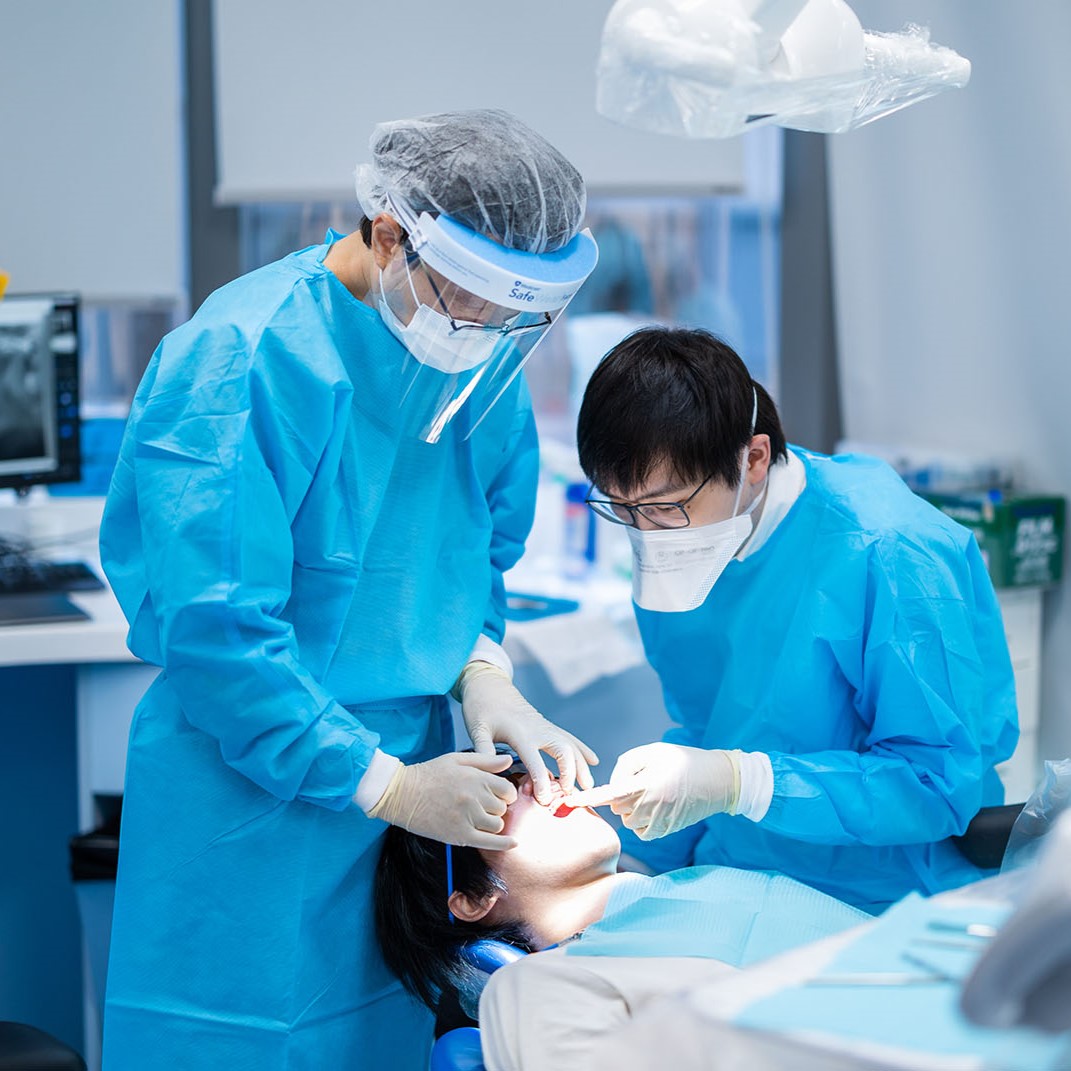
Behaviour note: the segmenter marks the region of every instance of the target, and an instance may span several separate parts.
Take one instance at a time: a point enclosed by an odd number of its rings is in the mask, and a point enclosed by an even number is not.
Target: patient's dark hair
[[[588,479],[604,492],[609,487],[625,496],[643,486],[657,466],[665,462],[683,483],[700,482],[713,474],[718,482],[734,487],[739,481],[742,450],[748,441],[754,402],[757,397],[756,433],[769,435],[772,461],[787,457],[786,443],[776,405],[763,387],[752,379],[743,361],[730,346],[705,330],[652,327],[635,331],[609,351],[590,378],[579,414],[577,436],[580,463]]]
[[[445,845],[391,825],[385,837],[375,876],[374,905],[376,935],[385,961],[409,991],[435,1011],[441,994],[460,985],[471,969],[460,956],[461,947],[481,937],[509,942],[529,953],[535,947],[520,927],[497,927],[450,918],[447,902],[449,895]],[[477,901],[507,888],[475,848],[452,847],[453,889]]]

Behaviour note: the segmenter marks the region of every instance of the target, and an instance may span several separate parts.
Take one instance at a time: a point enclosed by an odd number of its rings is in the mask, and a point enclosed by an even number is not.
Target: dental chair
[[[27,1024],[9,1021],[0,1021],[0,1071],[86,1071],[86,1064],[76,1051],[45,1032]]]
[[[1026,803],[1016,803],[999,806],[983,807],[971,821],[963,834],[950,838],[967,860],[982,869],[995,869],[1000,867],[1006,850],[1012,829]]]
[[[435,1031],[436,1039],[431,1053],[429,1071],[485,1071],[477,1024],[479,998],[488,979],[495,970],[526,955],[523,950],[503,942],[494,940],[478,940],[463,949],[462,956],[471,969],[462,988],[445,992],[440,1000]]]
[[[485,1071],[477,1022],[479,999],[486,982],[495,970],[526,955],[522,949],[499,941],[481,939],[467,946],[461,954],[473,970],[462,989],[444,993],[438,1009],[434,1042],[429,1065],[430,1071]],[[983,869],[999,869],[1014,824],[1024,807],[1023,803],[981,808],[962,835],[953,837],[953,841],[968,861]]]

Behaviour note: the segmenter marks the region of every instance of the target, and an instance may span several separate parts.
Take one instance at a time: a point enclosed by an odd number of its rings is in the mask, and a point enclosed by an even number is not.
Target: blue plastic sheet
[[[710,957],[740,968],[797,946],[843,931],[870,918],[867,914],[785,876],[723,867],[696,867],[654,877],[635,875],[614,889],[602,919],[585,930],[581,938],[567,947],[568,954],[597,956]]]
[[[735,1021],[748,1028],[821,1038],[840,1049],[878,1046],[928,1056],[927,1067],[963,1067],[967,1057],[977,1062],[973,1066],[1011,1071],[1051,1071],[1067,1067],[1067,1040],[1024,1029],[991,1030],[970,1025],[958,1010],[960,984],[987,943],[984,937],[970,937],[964,928],[970,924],[999,927],[1011,909],[1008,905],[989,903],[950,905],[911,894],[891,909],[819,972],[818,983],[842,979],[842,984],[806,984],[793,986],[748,1007]],[[890,985],[865,981],[866,975],[889,975]],[[890,984],[894,975],[905,979],[899,984]]]

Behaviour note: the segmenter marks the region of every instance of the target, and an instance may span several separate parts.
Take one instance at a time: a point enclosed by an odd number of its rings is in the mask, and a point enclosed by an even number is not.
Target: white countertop
[[[126,647],[127,623],[110,588],[99,591],[66,593],[69,599],[90,615],[90,620],[27,625],[0,626],[0,667],[36,664],[66,664],[137,661]],[[32,495],[24,501],[0,504],[0,536],[29,540],[35,554],[58,560],[84,560],[106,582],[100,563],[97,541],[104,499]]]

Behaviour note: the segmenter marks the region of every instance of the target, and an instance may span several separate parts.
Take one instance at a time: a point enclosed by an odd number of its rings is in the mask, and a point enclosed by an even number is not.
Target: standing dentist
[[[596,263],[595,243],[581,227],[586,191],[579,173],[543,138],[504,111],[452,112],[381,124],[371,136],[371,162],[357,169],[361,225],[237,279],[210,296],[192,319],[162,340],[136,393],[100,532],[102,562],[130,624],[129,648],[161,671],[136,710],[129,745],[104,1035],[106,1069],[312,1071],[426,1067],[432,1023],[386,968],[372,934],[372,879],[387,822],[438,841],[501,850],[511,846],[502,818],[515,794],[493,745],[502,740],[523,758],[544,796],[551,790],[541,752],[555,758],[565,783],[589,786],[593,752],[531,708],[513,686],[503,650],[504,573],[520,556],[533,516],[538,461],[533,414],[520,369]],[[457,694],[477,754],[457,753],[446,695]]]

